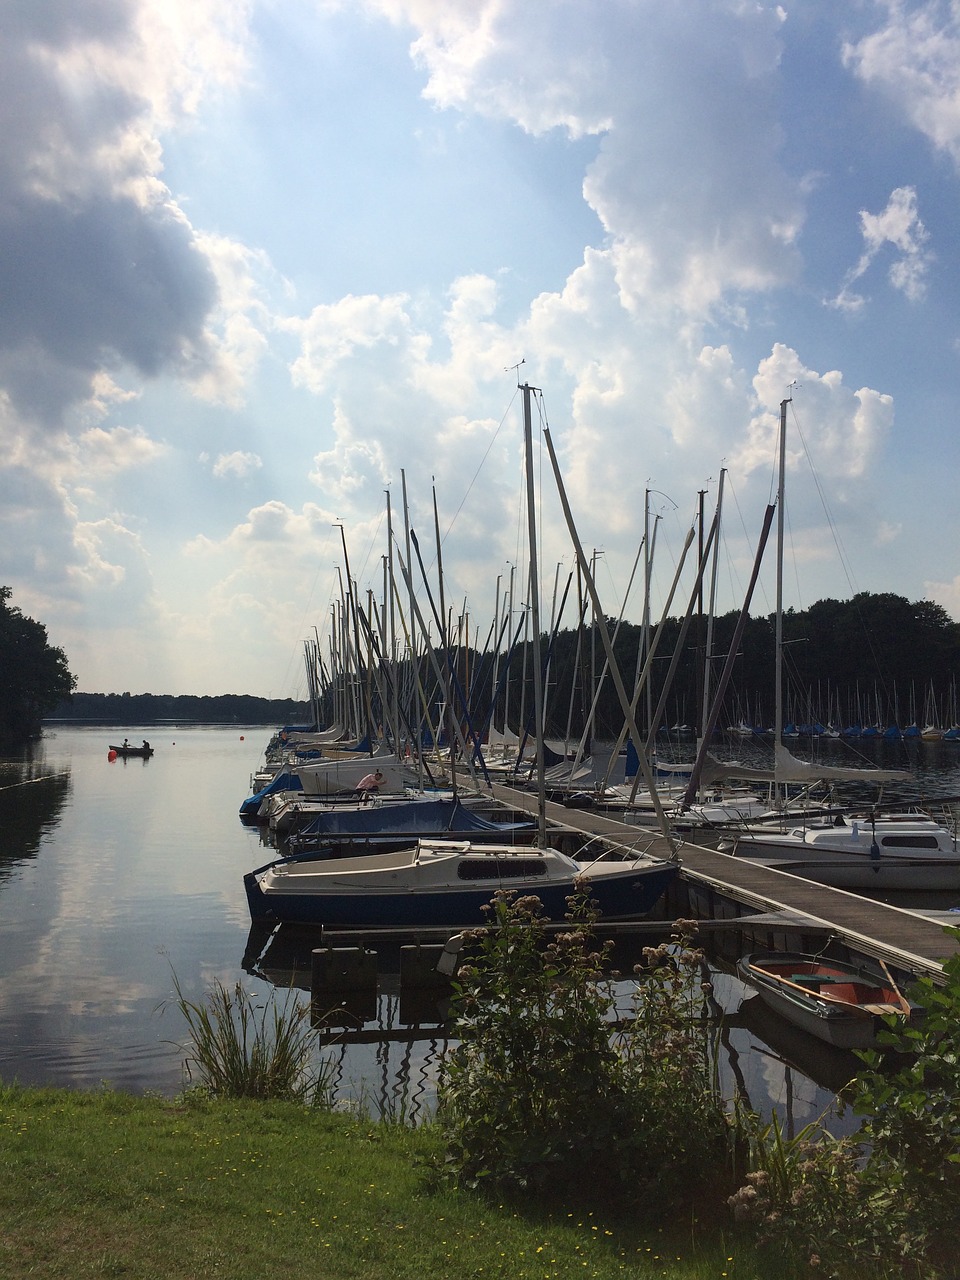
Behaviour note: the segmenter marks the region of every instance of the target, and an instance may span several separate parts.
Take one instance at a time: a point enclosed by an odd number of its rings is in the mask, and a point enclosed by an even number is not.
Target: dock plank
[[[765,911],[784,910],[802,915],[829,928],[846,944],[917,971],[938,972],[944,960],[960,950],[960,943],[937,922],[905,910],[868,899],[850,891],[829,887],[684,840],[678,848],[683,875],[696,877],[741,902]],[[597,811],[568,809],[548,800],[545,811],[549,825],[604,839],[665,859],[674,857],[674,846],[654,828],[639,828]],[[533,814],[539,810],[536,794],[495,784],[493,795],[505,805]]]

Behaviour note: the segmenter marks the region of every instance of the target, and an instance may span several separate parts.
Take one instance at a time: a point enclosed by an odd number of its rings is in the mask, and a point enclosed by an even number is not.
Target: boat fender
[[[463,944],[463,934],[456,934],[449,938],[445,944],[436,965],[436,971],[452,978],[458,968],[461,948]]]

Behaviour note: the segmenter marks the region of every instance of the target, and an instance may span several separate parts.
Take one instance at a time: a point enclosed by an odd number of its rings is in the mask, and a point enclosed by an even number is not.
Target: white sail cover
[[[775,748],[775,781],[780,782],[807,782],[815,780],[879,782],[912,781],[914,776],[909,772],[902,770],[889,770],[837,765],[827,765],[822,763],[803,761],[794,757],[782,743],[776,743]]]
[[[735,761],[721,761],[708,752],[701,775],[701,785],[706,786],[724,779],[732,778],[779,783],[811,784],[820,781],[844,781],[874,783],[901,781],[913,781],[913,775],[909,771],[876,769],[866,767],[833,765],[799,760],[781,743],[775,746],[775,766],[773,770],[760,768]]]

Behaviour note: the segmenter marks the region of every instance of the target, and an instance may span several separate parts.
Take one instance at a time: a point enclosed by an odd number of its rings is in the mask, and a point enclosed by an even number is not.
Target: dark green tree
[[[62,649],[49,644],[45,627],[9,604],[12,589],[0,585],[0,741],[7,747],[21,744],[40,735],[42,718],[72,693],[77,678],[70,672],[66,655]]]

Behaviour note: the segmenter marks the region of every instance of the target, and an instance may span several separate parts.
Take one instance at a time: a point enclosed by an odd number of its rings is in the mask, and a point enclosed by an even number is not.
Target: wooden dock
[[[752,912],[783,912],[785,916],[803,918],[825,929],[851,949],[880,959],[906,970],[937,977],[945,959],[960,950],[960,945],[939,923],[909,911],[880,903],[848,891],[825,886],[791,874],[684,841],[678,849],[683,876],[706,885]],[[674,857],[674,849],[656,828],[637,827],[595,810],[572,809],[547,801],[547,820],[552,828],[562,828],[665,859]],[[494,796],[506,806],[532,814],[537,813],[537,796],[529,792],[497,785],[492,788]]]

